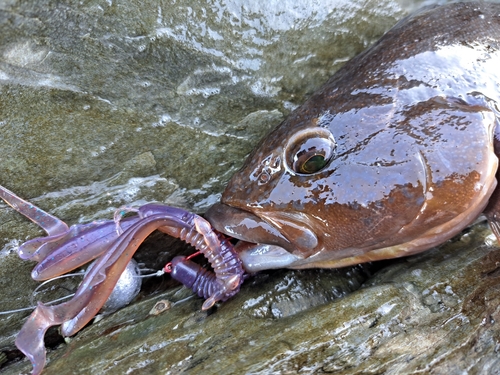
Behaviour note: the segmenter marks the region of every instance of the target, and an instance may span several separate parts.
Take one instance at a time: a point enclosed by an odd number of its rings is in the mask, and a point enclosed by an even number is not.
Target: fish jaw
[[[235,248],[239,255],[247,272],[255,272],[260,270],[290,267],[298,261],[317,251],[318,243],[318,238],[308,223],[308,219],[305,214],[279,213],[255,213],[221,203],[215,203],[204,215],[215,229],[240,241]]]

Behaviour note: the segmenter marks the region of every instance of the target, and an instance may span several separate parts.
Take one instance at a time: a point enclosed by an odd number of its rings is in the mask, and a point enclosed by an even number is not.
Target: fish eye
[[[330,132],[322,128],[309,129],[292,137],[286,150],[286,159],[291,170],[296,173],[306,175],[317,173],[326,167],[332,159],[335,153],[336,144]]]

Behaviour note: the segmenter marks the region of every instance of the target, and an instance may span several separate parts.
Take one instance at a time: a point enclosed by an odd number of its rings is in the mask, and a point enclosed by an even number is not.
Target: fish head
[[[410,255],[430,248],[447,240],[467,226],[483,211],[496,185],[497,158],[494,149],[493,135],[499,124],[498,87],[492,87],[482,76],[495,75],[499,54],[465,48],[461,41],[442,43],[431,35],[426,39],[420,34],[427,17],[408,19],[390,31],[375,45],[349,62],[264,139],[229,182],[219,202],[207,211],[206,217],[217,230],[241,240],[236,247],[247,270],[253,271],[268,268],[340,267],[364,262]]]
[[[221,200],[207,211],[206,217],[217,230],[241,240],[236,247],[247,270],[254,271],[269,268],[339,267],[363,262],[409,255],[429,248],[444,241],[468,225],[483,209],[496,184],[495,175],[497,159],[493,151],[491,130],[497,120],[487,108],[448,98],[432,97],[410,108],[398,109],[394,99],[381,96],[360,99],[350,98],[349,104],[338,105],[335,112],[322,101],[333,101],[319,92],[267,136],[248,158],[241,169],[232,177],[222,195]]]
[[[265,252],[267,260],[261,267],[270,268],[303,264],[305,259],[324,259],[324,253],[333,253],[339,258],[362,252],[390,236],[396,224],[399,228],[412,219],[424,203],[425,169],[420,158],[412,159],[406,156],[407,150],[396,146],[388,150],[379,150],[381,143],[390,142],[390,137],[382,134],[393,105],[381,103],[370,107],[354,108],[355,103],[351,102],[351,108],[333,113],[327,109],[322,110],[318,103],[321,98],[316,95],[265,138],[258,148],[250,155],[241,169],[230,180],[219,203],[210,208],[205,215],[216,229],[245,242],[259,245],[251,246],[240,244],[244,264],[256,261],[245,261],[245,255],[253,254],[261,264]],[[395,170],[388,174],[388,168]]]

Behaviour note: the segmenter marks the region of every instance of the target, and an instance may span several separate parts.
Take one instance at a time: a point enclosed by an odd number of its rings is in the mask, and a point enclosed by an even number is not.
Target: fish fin
[[[490,198],[487,206],[484,212],[489,224],[492,231],[495,235],[498,241],[500,242],[500,188],[497,184],[497,186]],[[497,182],[498,180],[498,176],[499,172],[497,172]]]
[[[498,242],[500,242],[500,222],[496,221],[491,221],[488,219],[489,224],[492,231],[495,235],[496,237]]]
[[[500,184],[497,182],[500,181],[500,165],[496,172],[496,176],[497,185],[490,198],[487,206],[484,211],[484,215],[485,215],[490,225],[491,230],[495,235],[498,241],[500,242]],[[494,152],[496,156],[500,159],[500,113],[496,107],[494,111],[496,119],[496,125],[493,131],[493,138]]]

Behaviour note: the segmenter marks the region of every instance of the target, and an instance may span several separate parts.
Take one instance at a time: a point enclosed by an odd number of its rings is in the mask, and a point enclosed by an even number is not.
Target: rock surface
[[[95,1],[67,4],[41,1],[19,2],[13,0],[0,3],[0,184],[72,224],[110,217],[118,206],[157,201],[201,212],[218,199],[225,184],[260,138],[319,86],[348,59],[362,51],[421,1],[368,1],[276,2],[222,1],[131,2]],[[207,313],[200,311],[202,301],[167,280],[152,280],[135,303],[89,326],[63,344],[54,329],[47,336],[49,362],[44,374],[206,373],[211,374],[250,373],[326,373],[355,374],[428,372],[448,374],[500,373],[500,352],[498,246],[482,223],[441,248],[410,258],[341,270],[276,271],[261,274],[247,281],[237,296]],[[39,285],[29,278],[33,264],[19,260],[15,251],[18,244],[43,232],[4,205],[0,205],[0,299],[2,311],[29,306],[31,293]],[[0,314],[0,372],[7,374],[29,373],[31,364],[20,356],[12,342],[29,312]],[[138,258],[152,268],[168,261],[178,250],[177,243],[157,234],[138,252]],[[46,302],[74,288],[78,280],[66,279],[40,297]],[[157,300],[176,301],[170,309],[156,316],[148,314]]]

